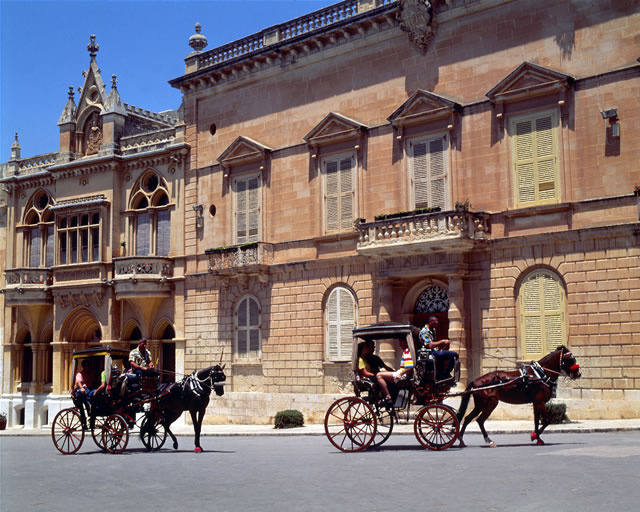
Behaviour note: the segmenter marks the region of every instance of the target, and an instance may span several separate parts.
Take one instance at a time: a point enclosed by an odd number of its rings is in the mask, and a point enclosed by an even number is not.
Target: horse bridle
[[[561,350],[559,367],[561,371],[550,370],[552,369],[545,368],[545,371],[548,372],[553,373],[559,376],[565,375],[570,377],[570,375],[563,367],[564,361],[567,356],[572,356],[572,352],[565,347],[563,345],[560,350]],[[580,365],[576,363],[572,365],[569,369],[571,371],[579,371]]]

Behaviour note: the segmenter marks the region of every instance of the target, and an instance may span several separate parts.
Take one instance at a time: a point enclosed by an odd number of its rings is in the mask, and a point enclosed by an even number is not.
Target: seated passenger
[[[368,340],[364,342],[370,346],[370,353],[366,354],[365,358],[371,368],[371,370],[375,375],[383,369],[390,371],[394,371],[394,369],[386,364],[379,356],[375,354],[375,340]]]
[[[436,359],[436,381],[451,378],[451,372],[455,366],[455,362],[458,357],[458,352],[448,350],[451,342],[447,339],[436,341],[436,329],[440,323],[435,316],[430,316],[427,323],[421,330],[419,336],[425,347],[431,350]]]
[[[377,376],[380,372],[376,374],[368,361],[368,355],[372,354],[375,347],[374,343],[370,341],[366,341],[358,344],[358,371],[361,378],[367,378],[372,380],[379,385],[381,391],[384,397],[384,405],[391,405],[392,401],[387,384],[384,379],[378,379]]]
[[[80,403],[80,412],[83,425],[86,426],[86,423],[85,408],[88,415],[91,410],[90,403],[90,399],[96,391],[90,389],[91,375],[89,367],[89,361],[85,359],[81,364],[81,371],[77,373],[75,379],[74,396]]]
[[[390,371],[378,372],[376,376],[378,382],[392,383],[396,383],[402,380],[408,379],[414,367],[413,359],[410,351],[408,347],[406,339],[402,339],[399,341],[400,347],[403,351],[401,362],[401,366],[398,370]]]

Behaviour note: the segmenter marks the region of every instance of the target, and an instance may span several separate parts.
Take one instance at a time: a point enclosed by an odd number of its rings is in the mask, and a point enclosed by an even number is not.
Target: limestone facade
[[[185,75],[170,81],[183,92],[186,139],[192,149],[185,177],[185,365],[189,370],[221,359],[228,364],[227,394],[210,406],[209,421],[268,422],[278,410],[292,406],[303,411],[308,421],[321,420],[327,405],[338,394],[350,393],[350,327],[382,321],[424,323],[428,314],[438,314],[463,363],[463,380],[536,359],[562,343],[572,349],[584,369],[581,381],[560,384],[558,399],[568,401],[570,417],[629,417],[640,411],[640,346],[634,336],[640,328],[638,207],[635,189],[640,142],[633,135],[640,126],[640,68],[633,42],[640,28],[635,2],[594,3],[478,0],[421,2],[346,1],[213,50],[201,45],[208,24],[198,27],[198,45],[186,59]],[[503,408],[503,416],[530,414],[528,408]],[[412,13],[423,20],[418,29],[409,22]],[[382,346],[382,353],[393,361],[397,354]]]
[[[463,382],[495,369],[511,369],[565,343],[584,367],[581,381],[559,383],[558,400],[566,401],[571,419],[636,417],[640,406],[640,269],[639,216],[636,163],[640,155],[640,67],[634,45],[640,26],[635,2],[535,2],[531,0],[348,0],[215,49],[206,49],[207,20],[189,40],[193,51],[185,59],[185,74],[169,82],[184,93],[181,111],[153,114],[121,103],[115,86],[107,96],[93,55],[79,103],[71,95],[60,119],[60,152],[22,159],[17,141],[11,159],[2,166],[0,209],[7,248],[1,246],[3,324],[2,407],[10,412],[10,425],[41,426],[67,401],[70,351],[97,343],[125,346],[141,335],[150,339],[153,357],[181,374],[221,361],[226,364],[225,395],[212,400],[204,422],[269,423],[280,409],[300,409],[308,422],[321,421],[330,402],[351,390],[351,328],[384,321],[422,323],[434,313],[461,357]],[[62,259],[60,236],[72,237],[75,227],[58,223],[83,214],[100,214],[85,229],[98,228],[99,257],[80,263]],[[510,406],[496,411],[504,417],[530,415],[530,408]],[[43,250],[31,251],[35,215]],[[159,223],[170,210],[169,250]],[[382,357],[395,366],[399,355],[382,343]],[[50,225],[55,237],[52,252],[46,246]]]

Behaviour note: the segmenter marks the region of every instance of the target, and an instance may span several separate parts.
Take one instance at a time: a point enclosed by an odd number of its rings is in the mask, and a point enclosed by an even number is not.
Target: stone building
[[[560,384],[557,398],[568,403],[571,419],[638,416],[640,405],[640,241],[637,190],[640,149],[640,69],[637,48],[640,18],[633,0],[608,2],[501,0],[347,0],[217,48],[207,49],[206,30],[215,30],[214,20],[196,26],[183,75],[169,82],[184,93],[181,111],[155,114],[121,103],[115,82],[107,95],[95,62],[95,48],[77,106],[72,91],[60,120],[60,152],[22,159],[17,138],[9,162],[2,164],[0,254],[3,317],[2,410],[9,410],[11,424],[44,425],[68,397],[70,351],[99,343],[126,346],[141,335],[149,338],[155,360],[181,374],[222,360],[228,375],[225,396],[212,401],[205,422],[269,422],[279,409],[300,409],[308,422],[321,421],[331,400],[351,390],[351,328],[384,321],[423,323],[430,314],[440,317],[441,337],[449,337],[463,364],[463,380],[539,358],[562,343],[570,347],[583,367],[583,379]],[[506,407],[495,415],[530,415],[530,408]],[[381,347],[383,358],[397,364],[391,345]]]
[[[4,270],[2,280],[0,339],[3,349],[0,409],[8,413],[10,426],[38,427],[51,422],[56,412],[70,403],[70,364],[72,351],[104,344],[127,348],[142,336],[147,337],[154,359],[166,369],[181,372],[184,364],[183,297],[183,175],[188,152],[179,111],[151,112],[122,102],[114,74],[109,93],[104,86],[96,60],[98,46],[93,35],[89,43],[90,61],[76,104],[73,86],[59,120],[60,151],[23,159],[17,133],[9,161],[1,165],[0,183],[1,233],[0,267]]]
[[[197,25],[183,75],[169,82],[182,91],[190,166],[185,172],[185,368],[192,369],[223,359],[229,374],[226,395],[211,405],[206,421],[266,422],[281,408],[301,409],[309,421],[320,420],[331,399],[350,390],[351,328],[381,321],[423,323],[428,315],[437,314],[463,364],[463,380],[499,368],[512,368],[566,344],[585,368],[581,381],[561,384],[558,399],[568,401],[571,418],[638,416],[640,400],[640,285],[638,204],[634,192],[640,148],[640,70],[637,47],[640,19],[634,1],[603,2],[508,0],[348,0],[217,48],[207,49],[206,31]],[[529,409],[503,408],[502,415],[530,414]],[[383,346],[385,359],[398,357]]]

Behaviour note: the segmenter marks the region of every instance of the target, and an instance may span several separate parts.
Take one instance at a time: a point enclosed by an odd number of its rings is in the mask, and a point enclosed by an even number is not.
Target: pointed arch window
[[[261,357],[261,311],[259,302],[255,297],[248,295],[241,299],[236,307],[235,316],[235,345],[234,349],[236,359],[257,359]]]
[[[539,359],[560,345],[566,344],[566,294],[560,278],[553,272],[547,269],[540,269],[530,272],[524,279],[520,287],[518,301],[519,307],[522,359],[527,360]]]
[[[352,353],[352,332],[357,324],[357,318],[356,303],[354,295],[348,288],[340,286],[331,291],[326,303],[326,356],[328,361],[347,361],[351,359]]]
[[[150,171],[144,174],[133,189],[130,202],[129,217],[133,250],[136,256],[168,256],[170,252],[171,228],[171,210],[173,206],[169,199],[170,195],[166,182],[154,172]]]
[[[41,267],[50,267],[54,265],[54,215],[52,209],[53,201],[47,192],[41,190],[36,192],[26,206],[25,211],[23,225],[19,228],[23,231],[24,249],[24,265],[32,268]]]

